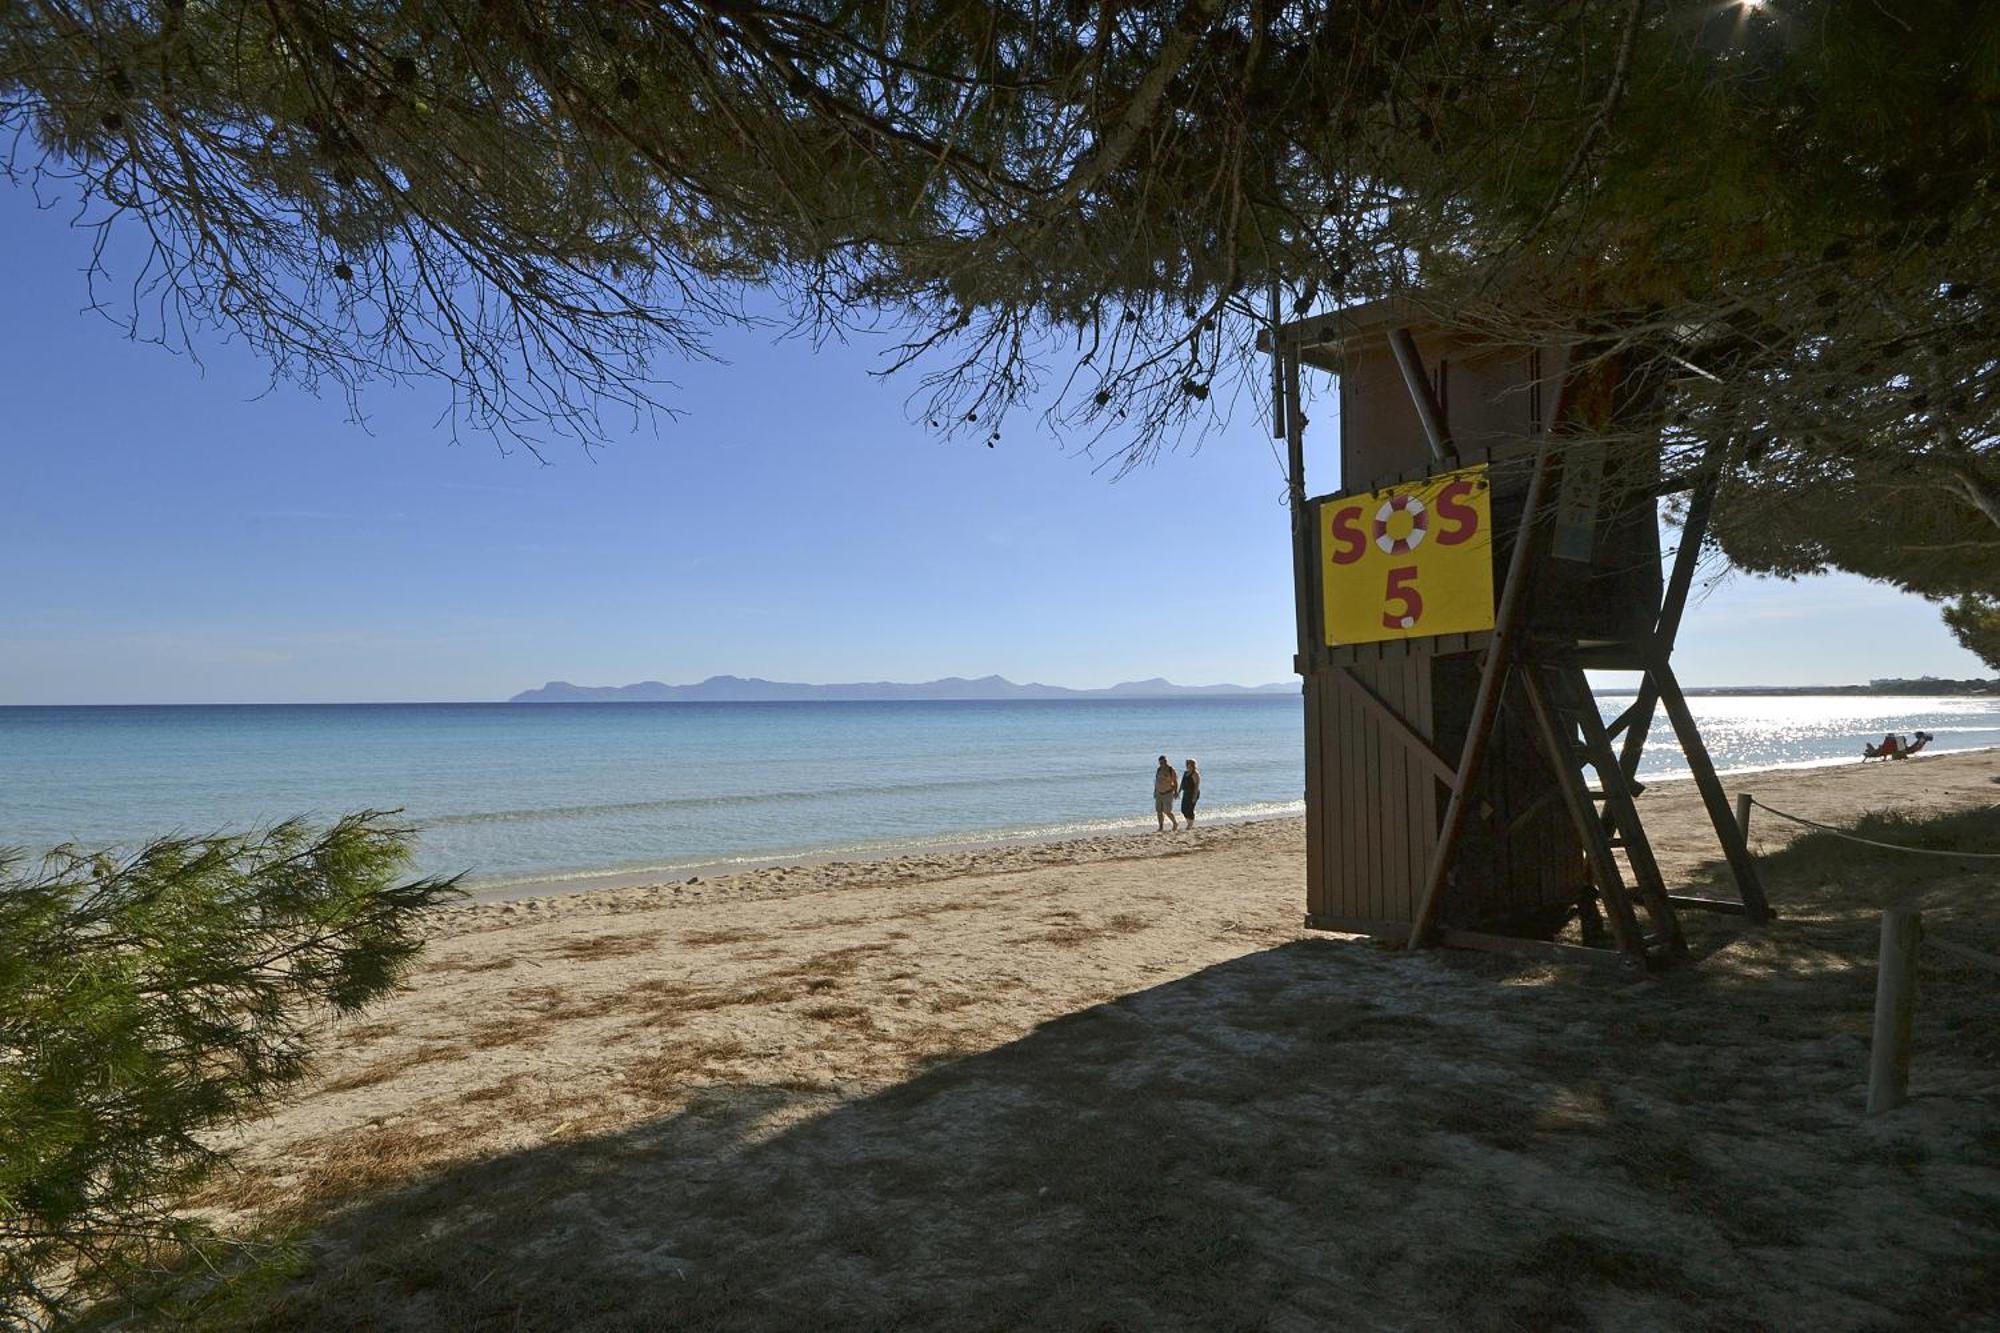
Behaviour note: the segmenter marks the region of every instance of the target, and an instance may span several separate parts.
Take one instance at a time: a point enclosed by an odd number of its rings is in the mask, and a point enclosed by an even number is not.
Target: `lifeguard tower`
[[[1654,964],[1686,951],[1677,910],[1696,907],[1766,920],[1770,914],[1751,859],[1669,661],[1705,529],[1715,473],[1706,462],[1667,472],[1655,441],[1634,443],[1620,423],[1639,417],[1650,391],[1615,357],[1570,344],[1525,345],[1489,337],[1469,321],[1442,320],[1401,302],[1379,302],[1275,326],[1263,343],[1273,357],[1276,430],[1287,442],[1305,728],[1308,926],[1403,941]],[[1636,773],[1657,704],[1665,707],[1737,884],[1736,900],[1673,894],[1664,883],[1635,804]],[[1338,377],[1339,490],[1309,499],[1305,469],[1306,375]],[[1641,673],[1632,704],[1607,723],[1583,674],[1586,668]],[[1657,500],[1687,491],[1687,516],[1671,573],[1663,578]]]

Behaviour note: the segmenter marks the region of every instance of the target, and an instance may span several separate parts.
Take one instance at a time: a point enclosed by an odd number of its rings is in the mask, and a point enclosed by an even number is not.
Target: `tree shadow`
[[[1882,911],[1893,903],[1921,909],[1927,935],[2000,957],[2000,880],[1992,856],[2000,850],[2000,804],[1931,815],[1888,810],[1866,814],[1841,834],[1811,831],[1757,860],[1781,919],[1767,931],[1744,932],[1735,919],[1688,912],[1691,949],[1697,960],[1718,949],[1729,950],[1728,966],[1702,969],[1704,987],[1738,991],[1752,1012],[1768,1009],[1781,1016],[1815,1003],[1846,1013],[1846,1024],[1864,1035],[1873,1006],[1876,957]],[[1921,954],[1916,1040],[1919,1057],[1941,1051],[1989,1069],[2000,1062],[2000,1001],[1989,973],[1936,949]],[[1692,872],[1691,892],[1733,900],[1737,890],[1726,863],[1706,861]]]
[[[1952,1318],[1990,1307],[2000,1285],[1991,1197],[2000,1188],[1999,1095],[1971,1069],[1928,1102],[1921,1130],[1870,1127],[1858,1115],[1864,1052],[1853,980],[1869,941],[1851,920],[1840,945],[1715,926],[1704,965],[1653,980],[1476,955],[1395,953],[1347,940],[1309,940],[1254,954],[1054,1020],[1013,1043],[938,1064],[903,1083],[844,1102],[785,1085],[706,1085],[673,1115],[588,1141],[555,1143],[454,1167],[345,1208],[311,1233],[304,1270],[231,1315],[236,1326],[340,1328],[1086,1329],[1263,1328],[1861,1327]]]

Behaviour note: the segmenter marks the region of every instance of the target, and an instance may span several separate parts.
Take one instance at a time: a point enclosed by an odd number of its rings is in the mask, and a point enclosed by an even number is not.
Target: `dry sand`
[[[1869,1123],[1860,1116],[1872,982],[1872,891],[1911,887],[1955,940],[2000,953],[1992,874],[1957,861],[1843,877],[1844,856],[1779,854],[1800,830],[1759,810],[1751,827],[1783,920],[1768,928],[1690,913],[1696,959],[1656,979],[1453,952],[1407,954],[1304,931],[1300,820],[750,872],[723,879],[451,909],[405,992],[339,1030],[313,1087],[237,1136],[239,1166],[203,1200],[216,1216],[305,1235],[304,1268],[234,1319],[277,1327],[1814,1327],[1972,1327],[2000,1294],[2000,1117],[1990,975],[1928,965],[1912,1106]],[[1887,806],[1932,814],[2000,803],[2000,752],[1732,778],[1768,804],[1832,824]],[[1714,892],[1718,852],[1691,784],[1671,783],[1641,802],[1669,880]]]

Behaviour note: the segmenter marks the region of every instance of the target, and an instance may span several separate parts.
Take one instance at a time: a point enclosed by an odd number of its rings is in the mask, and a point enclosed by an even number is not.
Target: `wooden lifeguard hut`
[[[1276,430],[1287,442],[1305,728],[1308,926],[1399,940],[1651,964],[1685,951],[1677,910],[1696,908],[1770,917],[1754,866],[1669,661],[1706,524],[1714,473],[1704,462],[1669,472],[1658,451],[1619,429],[1647,396],[1616,357],[1558,342],[1532,346],[1495,339],[1467,321],[1443,321],[1402,302],[1380,302],[1274,326],[1263,342],[1273,357]],[[1737,900],[1676,895],[1665,885],[1635,804],[1637,769],[1658,704],[1664,705],[1737,884]],[[1339,490],[1309,498],[1305,474],[1305,376],[1338,377]],[[1585,668],[1640,672],[1632,704],[1607,723],[1584,675]],[[1671,573],[1663,577],[1657,501],[1688,491],[1686,518]]]

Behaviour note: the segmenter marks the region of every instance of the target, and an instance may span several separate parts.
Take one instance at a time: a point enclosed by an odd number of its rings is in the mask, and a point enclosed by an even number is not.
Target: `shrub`
[[[0,1326],[45,1323],[119,1285],[138,1268],[213,1241],[175,1206],[220,1160],[203,1135],[252,1113],[305,1074],[327,1014],[353,1012],[390,991],[421,949],[420,918],[424,910],[459,895],[455,879],[398,880],[409,864],[410,831],[369,810],[320,829],[295,820],[246,836],[168,837],[126,857],[59,847],[33,866],[20,852],[0,850]]]

